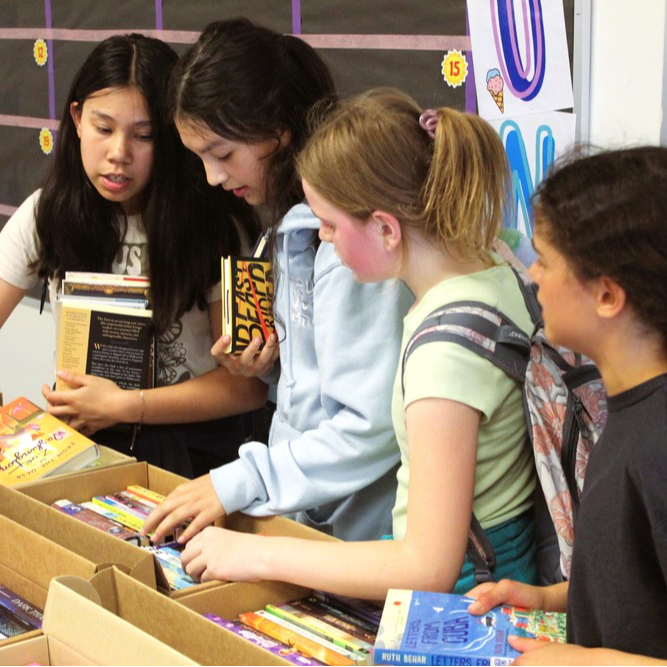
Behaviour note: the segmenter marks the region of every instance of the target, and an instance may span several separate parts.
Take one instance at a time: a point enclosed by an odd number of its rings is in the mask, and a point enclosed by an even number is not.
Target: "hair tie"
[[[419,124],[428,134],[433,140],[435,137],[435,130],[438,124],[439,114],[437,110],[433,109],[427,109],[419,116]]]

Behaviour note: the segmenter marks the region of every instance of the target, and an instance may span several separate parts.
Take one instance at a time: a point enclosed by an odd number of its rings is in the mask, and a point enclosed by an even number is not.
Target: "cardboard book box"
[[[94,565],[80,556],[13,521],[4,516],[0,516],[0,533],[3,537],[0,541],[0,583],[43,611],[47,600],[47,592],[52,578],[58,575],[66,574],[89,578],[96,574]],[[39,635],[39,629],[31,632],[0,640],[1,647]]]
[[[20,488],[20,492],[48,506],[55,501],[64,498],[77,503],[90,500],[93,496],[110,494],[136,484],[150,489],[166,496],[179,485],[189,480],[143,462],[86,472],[60,479],[38,481]],[[254,534],[290,536],[314,540],[336,540],[320,532],[283,517],[256,518],[236,512],[216,523],[232,530]],[[223,582],[210,582],[176,591],[170,591],[168,583],[158,563],[154,560],[154,584],[129,570],[131,574],[144,583],[174,598],[186,597],[198,590],[218,587]],[[63,514],[68,524],[75,524],[88,533],[95,533],[101,545],[109,545],[109,549],[113,548],[113,554],[103,546],[97,552],[100,562],[121,564],[127,566],[127,562],[116,560],[119,550],[116,544],[119,540]],[[135,546],[123,543],[122,546],[134,552],[155,559],[152,555]]]
[[[108,568],[92,578],[101,577],[100,591],[86,579],[74,576],[64,576],[53,579],[48,592],[41,633],[6,646],[0,645],[0,665],[17,665],[35,663],[46,665],[197,665],[192,659],[163,641],[167,634],[178,636],[174,626],[163,628],[159,615],[151,617],[155,625],[160,627],[157,633],[147,632],[137,627],[125,618],[116,594],[130,581],[129,591],[137,589],[156,597],[156,601],[178,606],[173,602],[114,568]],[[137,600],[137,615],[144,609],[149,609],[160,615],[162,611],[159,604],[145,606],[138,595],[126,594],[129,604]],[[117,586],[115,572],[123,577]]]
[[[19,523],[24,527],[40,535],[46,541],[63,548],[85,560],[93,573],[116,563],[131,575],[152,588],[157,587],[154,558],[151,554],[84,524],[26,495],[21,491],[0,485],[0,515]],[[38,564],[49,568],[47,551],[43,555],[34,554]],[[0,549],[8,549],[8,554],[12,553],[8,541],[2,540]],[[67,574],[66,570],[53,574]]]

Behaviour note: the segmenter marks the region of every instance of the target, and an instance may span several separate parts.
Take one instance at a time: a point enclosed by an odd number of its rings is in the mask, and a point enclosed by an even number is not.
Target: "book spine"
[[[335,644],[362,657],[367,657],[371,653],[373,646],[369,643],[359,639],[330,625],[311,615],[300,611],[289,605],[284,605],[278,606],[277,605],[266,605],[266,611],[282,618],[298,626],[323,637]]]
[[[345,658],[353,661],[355,665],[363,665],[367,664],[367,659],[334,643],[321,635],[315,633],[300,626],[298,626],[265,610],[256,610],[256,614],[292,632],[294,632],[330,650],[341,655]]]
[[[0,638],[4,637],[5,638],[12,637],[35,630],[34,626],[24,621],[15,615],[10,611],[4,607],[0,606]]]
[[[135,532],[129,531],[114,521],[106,518],[87,509],[81,505],[64,500],[55,501],[51,506],[76,519],[92,527],[107,533],[115,537],[141,546],[143,540],[142,536]]]
[[[118,493],[123,498],[134,505],[137,509],[141,511],[147,516],[158,506],[157,503],[150,502],[127,490],[125,490]]]
[[[128,485],[128,490],[140,497],[142,497],[149,501],[154,503],[157,505],[161,504],[164,500],[166,496],[163,495],[139,485]]]
[[[491,661],[482,657],[438,654],[431,654],[424,652],[402,650],[400,649],[375,649],[373,653],[374,664],[379,665],[439,665],[444,666],[467,665],[490,665]],[[501,659],[494,659],[493,665],[502,666],[511,664],[512,659]]]
[[[29,624],[34,628],[40,629],[42,625],[43,615],[42,611],[20,596],[6,586],[0,585],[0,604],[9,611]]]
[[[205,613],[204,616],[215,623],[239,636],[253,644],[264,649],[277,656],[286,660],[295,665],[314,666],[326,664],[314,658],[307,656],[293,648],[243,624],[225,619],[211,613]]]
[[[314,597],[324,604],[328,604],[368,623],[377,630],[380,624],[383,609],[367,601],[332,594],[321,591],[314,591]]]
[[[279,625],[272,620],[263,617],[253,612],[247,612],[239,615],[239,620],[243,623],[306,654],[319,660],[328,665],[340,666],[342,667],[356,665],[354,661],[312,640],[305,637],[294,630],[290,630]]]
[[[371,645],[375,642],[376,636],[376,631],[369,631],[359,625],[360,621],[358,622],[348,615],[343,616],[335,613],[321,604],[314,598],[301,599],[290,602],[291,606],[335,627],[344,632]]]
[[[91,499],[93,503],[110,511],[115,513],[117,515],[115,520],[133,531],[139,531],[143,526],[144,520],[139,518],[123,508],[123,506],[104,496],[96,496]]]

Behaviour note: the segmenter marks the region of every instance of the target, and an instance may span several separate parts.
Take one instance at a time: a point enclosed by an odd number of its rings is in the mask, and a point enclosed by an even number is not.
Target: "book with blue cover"
[[[520,654],[506,642],[509,635],[525,636],[549,641],[566,642],[566,614],[501,605],[480,616],[471,615],[466,609],[475,599],[465,596],[441,593],[391,589],[387,597],[374,649],[374,664],[393,665],[415,664],[424,665],[508,665]]]

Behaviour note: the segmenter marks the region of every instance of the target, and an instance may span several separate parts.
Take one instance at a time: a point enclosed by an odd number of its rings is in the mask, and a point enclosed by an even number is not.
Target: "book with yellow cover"
[[[0,484],[11,486],[37,480],[52,474],[78,470],[92,463],[99,455],[97,444],[55,417],[24,398],[20,397],[0,408]]]
[[[260,338],[263,346],[274,331],[274,322],[272,310],[274,289],[272,265],[269,261],[257,258],[227,257],[222,259],[222,294],[223,302],[222,335],[230,335],[231,341],[225,352],[230,353],[241,353],[254,338]]]

